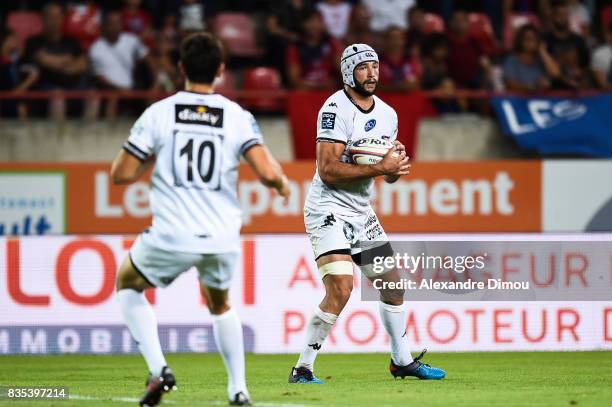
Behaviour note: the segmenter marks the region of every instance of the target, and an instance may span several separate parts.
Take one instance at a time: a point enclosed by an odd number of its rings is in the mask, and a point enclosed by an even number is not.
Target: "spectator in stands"
[[[569,15],[570,27],[572,31],[580,35],[584,38],[588,38],[590,34],[590,30],[591,18],[588,8],[578,0],[568,0]]]
[[[352,6],[348,2],[341,0],[323,0],[316,5],[317,9],[321,15],[325,24],[328,34],[337,39],[341,39],[345,37],[348,29]]]
[[[413,90],[419,88],[419,82],[418,73],[413,60],[407,50],[406,45],[405,31],[397,27],[390,27],[385,34],[384,41],[385,47],[380,60],[380,79],[381,89],[400,91]]]
[[[362,3],[368,7],[372,16],[372,23],[371,28],[376,32],[383,32],[392,26],[395,26],[404,29],[408,28],[406,17],[408,10],[417,2],[414,0],[387,0],[383,1],[377,0],[362,0]]]
[[[171,37],[161,32],[156,35],[156,47],[153,49],[151,58],[156,68],[157,79],[156,81],[160,90],[171,92],[181,88],[183,79],[178,69],[179,54],[176,44]]]
[[[338,83],[338,72],[337,68],[342,47],[340,43],[326,34],[321,15],[317,12],[309,11],[302,18],[300,39],[297,44],[292,44],[287,47],[286,61],[289,84],[292,89],[303,89],[332,88]]]
[[[448,71],[447,65],[448,53],[448,44],[446,36],[440,33],[436,33],[429,36],[423,41],[421,50],[422,62],[422,67],[421,88],[425,90],[437,91],[445,96],[452,96],[455,94],[456,86]],[[443,100],[434,100],[433,104],[439,112],[443,113],[450,112],[456,112],[460,108],[459,103],[453,100]],[[460,103],[465,108],[466,102],[461,100]]]
[[[379,45],[378,37],[371,28],[371,14],[368,8],[364,4],[358,3],[352,9],[351,16],[347,33],[344,40],[345,44],[362,43],[370,45],[375,49],[378,49]]]
[[[74,38],[63,34],[62,29],[64,18],[63,8],[57,3],[48,3],[43,9],[43,32],[39,35],[28,38],[24,59],[38,68],[40,74],[35,88],[42,90],[76,90],[88,88],[87,73],[88,67],[87,60],[81,49],[79,42]],[[63,99],[52,99],[50,106],[50,114],[53,119],[60,120],[66,116],[66,105]],[[84,115],[91,116],[89,108]]]
[[[503,75],[506,89],[512,91],[533,91],[547,89],[551,86],[551,78],[558,78],[560,75],[560,68],[553,58],[549,55],[537,29],[532,24],[527,24],[520,27],[515,36],[513,50],[512,54],[508,55],[505,60],[503,66]]]
[[[0,29],[0,91],[6,91],[21,92],[26,90],[32,86],[38,77],[38,71],[33,65],[24,65],[21,60],[23,50],[16,36],[8,29]],[[26,113],[24,103],[18,103],[11,101],[5,102],[0,105],[0,115],[13,117],[18,116],[24,118]]]
[[[266,20],[265,26],[266,32],[266,59],[270,65],[278,69],[285,76],[283,81],[287,84],[285,60],[285,50],[288,45],[299,41],[300,35],[299,28],[301,24],[300,17],[313,8],[312,4],[307,0],[279,0],[272,2],[269,15]]]
[[[157,74],[147,48],[135,34],[123,32],[123,23],[120,11],[108,11],[104,17],[103,34],[92,46],[89,53],[93,72],[98,88],[110,90],[128,90],[150,86],[151,90],[157,88]],[[106,111],[106,119],[112,119],[116,116],[117,108],[117,99],[108,100]],[[135,74],[142,61],[148,72],[141,71]],[[138,86],[135,78],[139,78]]]
[[[78,39],[82,50],[86,52],[94,41],[99,37],[102,11],[100,7],[92,0],[82,1],[77,1],[69,2],[64,20],[63,33]]]
[[[548,50],[559,65],[566,56],[566,51],[572,52],[574,48],[578,54],[578,63],[583,68],[587,68],[589,64],[589,54],[587,46],[583,38],[579,35],[571,31],[569,20],[569,8],[566,1],[562,0],[557,0],[552,4],[551,19],[551,29],[546,38]]]
[[[416,5],[409,9],[407,16],[408,20],[408,25],[409,27],[406,33],[407,40],[406,45],[409,50],[411,55],[418,56],[418,52],[420,48],[421,43],[426,36],[426,34],[423,29],[425,20],[425,14],[422,8]]]
[[[596,85],[600,88],[609,90],[612,89],[612,24],[611,24],[604,28],[604,38],[605,42],[594,50],[591,59],[591,68]]]
[[[458,9],[453,12],[447,37],[449,46],[448,61],[448,68],[450,75],[457,86],[461,88],[470,88],[472,89],[483,88],[490,82],[491,72],[491,64],[481,45],[478,40],[470,36],[469,31],[469,24],[468,13],[464,10]]]
[[[142,0],[124,0],[125,5],[122,10],[123,28],[126,32],[130,32],[140,37],[141,41],[149,46],[153,46],[153,37],[154,35],[152,27],[153,21],[152,16],[145,10],[141,8]]]
[[[571,44],[564,48],[560,59],[561,75],[559,79],[555,84],[557,88],[563,89],[567,88],[576,90],[577,89],[589,89],[593,87],[593,82],[588,68],[581,63],[580,58],[580,50],[575,44]]]
[[[184,32],[199,31],[205,29],[204,10],[204,5],[198,0],[183,0],[183,2],[179,9],[179,29]]]
[[[421,85],[424,90],[433,90],[454,91],[455,85],[448,71],[447,65],[448,51],[448,43],[445,34],[436,33],[427,37],[422,44],[421,50],[422,64],[422,72]]]
[[[108,11],[104,18],[103,35],[92,46],[89,54],[92,65],[92,69],[100,88],[107,89],[129,90],[134,88],[135,83],[133,74],[138,62],[147,59],[149,52],[148,48],[132,33],[123,32],[123,25],[121,13],[117,11]],[[153,78],[154,69],[150,68]]]

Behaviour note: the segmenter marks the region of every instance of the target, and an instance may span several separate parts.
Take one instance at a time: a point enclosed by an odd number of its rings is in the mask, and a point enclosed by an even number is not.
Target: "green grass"
[[[471,406],[612,406],[612,352],[537,352],[533,353],[475,353],[427,354],[426,361],[447,370],[447,379],[440,381],[394,380],[387,371],[388,356],[381,354],[319,355],[316,370],[318,376],[328,381],[327,385],[291,385],[286,382],[290,367],[295,361],[296,355],[247,355],[247,372],[251,395],[264,406],[316,405],[321,406]],[[108,406],[135,405],[125,401],[112,401],[117,397],[138,398],[144,388],[145,371],[144,363],[139,356],[0,356],[0,385],[25,386],[69,386],[71,394],[95,399],[50,402],[0,401],[1,406]],[[192,406],[225,405],[225,373],[221,359],[216,354],[170,354],[168,360],[177,377],[179,390],[164,398],[169,406]]]

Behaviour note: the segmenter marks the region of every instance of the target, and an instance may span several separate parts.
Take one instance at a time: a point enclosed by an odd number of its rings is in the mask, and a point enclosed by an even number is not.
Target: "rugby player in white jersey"
[[[228,304],[228,291],[233,273],[238,265],[240,245],[241,210],[236,191],[240,158],[244,157],[264,185],[276,189],[281,196],[289,197],[288,181],[280,166],[263,144],[262,136],[253,116],[234,102],[213,92],[213,80],[224,72],[221,43],[208,33],[197,33],[186,38],[181,45],[180,66],[186,78],[185,89],[150,106],[135,123],[127,140],[112,166],[112,179],[117,184],[133,183],[152,165],[150,205],[153,216],[152,226],[138,237],[117,273],[117,296],[124,319],[146,362],[150,373],[145,392],[140,402],[141,406],[158,405],[164,392],[176,389],[176,379],[167,365],[159,341],[155,313],[142,292],[148,287],[166,287],[183,272],[195,267],[199,274],[199,281],[212,317],[214,338],[225,364],[228,375],[228,398],[231,405],[250,405],[245,376],[242,326],[236,313]]]
[[[352,44],[344,50],[340,64],[344,86],[326,100],[319,112],[317,130],[317,163],[316,170],[304,207],[305,223],[326,293],[307,326],[305,344],[298,361],[289,376],[289,383],[324,383],[313,374],[315,358],[331,328],[349,299],[353,285],[353,261],[357,264],[367,278],[382,277],[372,272],[372,265],[365,259],[380,255],[394,255],[385,233],[370,205],[372,186],[375,177],[383,176],[385,182],[392,183],[409,173],[410,164],[403,145],[396,140],[398,125],[397,115],[393,108],[374,95],[379,79],[378,55],[367,44]],[[391,355],[390,372],[395,377],[415,376],[421,379],[442,379],[446,372],[420,362],[424,352],[418,358],[412,359],[406,334],[406,312],[403,305],[403,291],[381,292],[379,307],[382,322],[391,340]],[[392,141],[394,145],[379,163],[372,165],[357,165],[352,163],[348,152],[350,144],[365,138],[376,138]],[[386,276],[390,281],[397,280],[397,272],[392,269]],[[365,244],[372,251],[366,254],[362,249]]]

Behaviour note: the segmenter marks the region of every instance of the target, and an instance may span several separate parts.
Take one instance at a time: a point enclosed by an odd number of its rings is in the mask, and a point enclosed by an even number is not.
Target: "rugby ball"
[[[371,165],[380,162],[389,149],[394,148],[394,144],[387,140],[372,138],[365,138],[356,141],[349,146],[349,154],[354,163],[362,165]]]

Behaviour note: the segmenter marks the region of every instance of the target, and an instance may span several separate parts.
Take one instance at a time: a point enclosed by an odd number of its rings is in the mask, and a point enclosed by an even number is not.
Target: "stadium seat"
[[[213,31],[224,43],[230,55],[240,57],[255,57],[261,55],[262,51],[257,47],[255,33],[255,26],[253,20],[248,14],[240,13],[221,13],[214,18],[212,25]]]
[[[601,23],[603,28],[605,28],[609,27],[612,23],[612,5],[611,5],[604,7],[601,14]]]
[[[482,46],[486,55],[492,55],[496,53],[497,49],[496,39],[495,38],[490,20],[486,14],[480,13],[469,13],[470,35],[477,39]]]
[[[242,89],[246,91],[277,91],[282,89],[281,77],[279,73],[276,69],[267,67],[258,67],[245,70],[243,77],[243,84]],[[245,107],[259,111],[269,112],[280,111],[284,110],[284,105],[283,100],[278,98],[264,97],[251,98],[246,97],[241,101]]]
[[[41,32],[43,27],[41,18],[38,13],[30,11],[14,11],[9,13],[6,20],[6,27],[10,29],[16,36],[23,45],[28,38]]]
[[[509,51],[512,47],[515,33],[522,25],[528,24],[532,24],[539,28],[540,24],[539,19],[534,14],[530,13],[515,13],[508,15],[504,23],[503,38],[503,44],[505,49]]]
[[[426,13],[424,17],[423,30],[426,34],[444,32],[445,28],[444,21],[441,16],[433,13]]]

